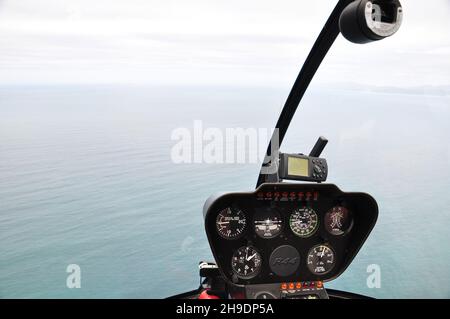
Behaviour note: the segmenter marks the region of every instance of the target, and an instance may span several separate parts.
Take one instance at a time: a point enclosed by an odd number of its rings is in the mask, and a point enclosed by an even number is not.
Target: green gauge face
[[[318,227],[318,217],[316,212],[312,208],[306,207],[302,207],[304,208],[299,208],[294,210],[290,217],[289,221],[290,227],[294,234],[300,237],[305,238],[312,236],[316,231]]]

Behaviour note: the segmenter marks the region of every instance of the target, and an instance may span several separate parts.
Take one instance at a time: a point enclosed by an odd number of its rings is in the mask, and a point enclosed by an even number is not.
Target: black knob
[[[322,169],[317,165],[314,165],[314,172],[318,174],[322,173]]]

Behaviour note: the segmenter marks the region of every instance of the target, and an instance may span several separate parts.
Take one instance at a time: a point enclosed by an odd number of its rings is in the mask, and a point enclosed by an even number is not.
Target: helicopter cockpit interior
[[[248,192],[235,192],[211,196],[206,202],[203,209],[205,229],[215,262],[200,262],[200,276],[202,280],[198,293],[178,297],[209,299],[222,298],[277,299],[282,298],[303,299],[356,298],[340,292],[331,294],[324,286],[324,282],[330,281],[341,275],[351,263],[375,226],[378,215],[378,205],[373,197],[363,192],[343,192],[335,184],[325,184],[328,174],[328,165],[326,159],[320,156],[328,141],[321,136],[308,155],[280,153],[279,149],[293,116],[310,82],[325,56],[339,34],[351,42],[361,44],[381,40],[394,34],[400,27],[403,16],[402,6],[398,0],[340,0],[331,14],[309,54],[293,86],[279,117],[260,172],[255,190]]]
[[[348,267],[375,225],[378,214],[377,202],[368,194],[342,192],[336,185],[316,183],[279,183],[264,183],[253,192],[242,192],[230,193],[209,197],[204,207],[205,229],[220,275],[224,280],[232,298],[268,299],[289,298],[328,298],[323,283],[339,276]],[[317,172],[326,173],[328,168],[325,159],[301,155],[281,154],[281,163],[284,159],[288,165],[280,165],[279,175],[304,180],[316,176],[323,179]],[[322,137],[318,142],[319,145],[325,141]]]
[[[374,226],[378,215],[377,203],[370,195],[362,193],[347,193],[340,191],[334,184],[307,184],[267,183],[250,193],[229,193],[211,200],[205,207],[205,222],[208,239],[217,264],[224,278],[231,284],[242,287],[246,298],[306,298],[327,297],[322,283],[337,277],[348,267]]]

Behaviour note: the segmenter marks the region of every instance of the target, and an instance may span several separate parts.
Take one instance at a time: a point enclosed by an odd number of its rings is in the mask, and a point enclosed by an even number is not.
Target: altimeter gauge
[[[241,279],[250,279],[258,275],[261,269],[262,259],[260,254],[254,247],[250,246],[243,246],[236,250],[233,254],[231,264],[233,272]]]

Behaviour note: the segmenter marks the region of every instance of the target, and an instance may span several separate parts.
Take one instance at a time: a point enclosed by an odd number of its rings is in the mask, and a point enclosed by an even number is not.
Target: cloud
[[[260,85],[265,86],[289,86],[293,81],[310,48],[336,1],[270,1],[266,0],[220,1],[193,0],[189,1],[99,0],[94,2],[85,0],[74,1],[62,0],[12,0],[0,3],[0,83],[7,84],[44,83],[115,83]],[[339,38],[314,81],[325,83],[341,81],[403,86],[426,84],[439,85],[450,84],[450,60],[447,53],[450,47],[450,9],[447,1],[433,1],[426,4],[418,0],[404,1],[405,19],[403,27],[392,39],[364,46],[356,46]]]

